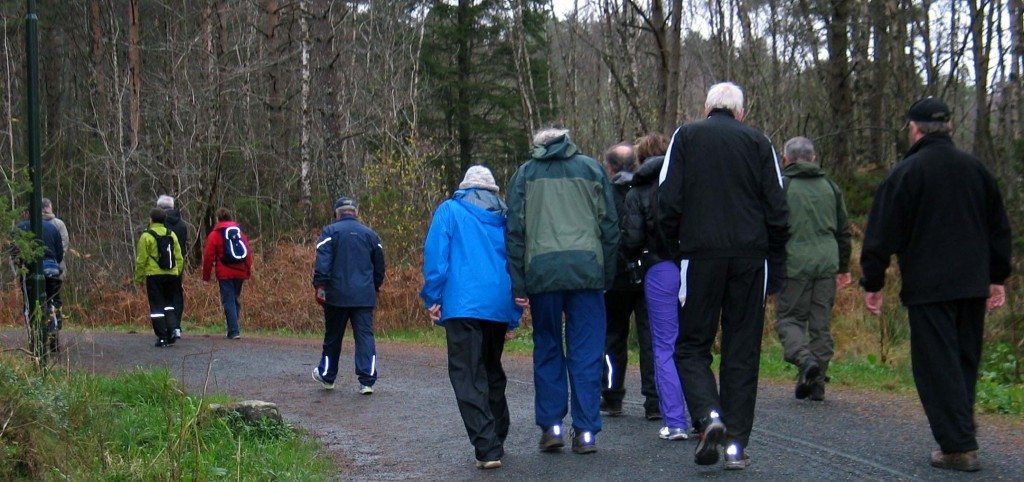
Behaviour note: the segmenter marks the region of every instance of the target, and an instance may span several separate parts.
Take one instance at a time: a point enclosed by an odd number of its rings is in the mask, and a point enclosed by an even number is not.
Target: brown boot
[[[971,472],[979,471],[981,466],[977,456],[977,451],[949,453],[944,453],[941,451],[933,451],[931,454],[931,465],[938,468],[952,470]]]

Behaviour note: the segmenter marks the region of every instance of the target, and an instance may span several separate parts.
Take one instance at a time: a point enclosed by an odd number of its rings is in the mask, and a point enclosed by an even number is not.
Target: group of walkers
[[[622,416],[630,323],[636,323],[645,418],[663,421],[657,437],[672,441],[698,437],[693,460],[700,465],[714,465],[724,455],[724,469],[745,469],[751,461],[747,451],[754,418],[766,300],[775,294],[776,328],[787,361],[798,367],[795,398],[823,401],[833,347],[829,324],[837,291],[850,285],[851,236],[842,192],[821,170],[812,140],[797,136],[785,142],[781,163],[767,136],[744,124],[744,93],[732,82],[712,85],[705,100],[705,119],[679,127],[670,138],[655,133],[608,149],[603,164],[581,153],[564,128],[543,128],[534,134],[531,156],[508,181],[505,201],[490,169],[471,166],[454,194],[435,210],[424,244],[424,284],[420,294],[430,319],[446,331],[449,376],[479,469],[500,468],[510,421],[501,353],[528,308],[532,319],[535,417],[541,452],[560,451],[569,437],[573,453],[594,453],[603,416]],[[965,471],[979,470],[973,408],[985,313],[1004,304],[1004,283],[1010,272],[1010,229],[997,182],[982,162],[953,145],[950,109],[940,99],[928,98],[911,105],[907,117],[912,148],[876,191],[861,255],[866,308],[880,316],[886,268],[896,254],[903,280],[901,298],[909,313],[914,380],[939,449],[931,454],[932,466]],[[381,238],[359,220],[357,200],[344,196],[334,203],[334,219],[317,240],[312,282],[316,301],[324,307],[325,334],[321,355],[311,377],[327,390],[335,388],[343,333],[351,322],[355,340],[355,372],[361,394],[372,394],[378,376],[372,317],[386,272]],[[145,283],[157,348],[173,344],[181,337],[182,282],[188,234],[171,197],[161,195],[138,242],[135,282]],[[227,208],[221,208],[204,246],[202,278],[219,280],[229,339],[239,339],[240,289],[253,268],[249,242]],[[50,212],[44,231],[45,259],[59,280],[68,235]],[[712,347],[721,327],[721,355],[717,381],[712,368]],[[571,413],[571,432],[563,425]]]
[[[150,308],[149,316],[156,338],[155,347],[171,346],[182,337],[181,322],[184,310],[183,272],[186,264],[188,232],[186,224],[181,220],[180,211],[174,208],[174,198],[163,194],[150,212],[150,225],[140,236],[137,244],[134,280],[136,284],[144,284]],[[226,322],[228,339],[240,339],[239,317],[242,283],[251,276],[252,259],[247,238],[233,218],[231,211],[222,207],[215,212],[217,222],[207,237],[202,260],[202,280],[209,282],[213,273],[218,281]]]
[[[455,194],[436,209],[424,246],[424,287],[420,294],[431,319],[446,330],[450,378],[479,469],[499,468],[510,423],[500,354],[527,307],[533,319],[535,412],[540,451],[561,451],[570,432],[572,452],[593,454],[604,416],[622,416],[623,383],[631,318],[636,324],[645,417],[663,422],[659,438],[682,441],[697,433],[696,464],[715,465],[724,454],[724,469],[745,469],[751,461],[747,449],[753,424],[766,300],[776,294],[776,329],[787,361],[798,367],[795,398],[824,401],[828,366],[834,351],[829,322],[837,291],[850,285],[851,238],[843,195],[820,167],[811,139],[796,136],[785,143],[781,163],[767,136],[744,124],[743,92],[732,83],[720,83],[707,92],[705,119],[679,127],[670,140],[657,133],[611,147],[601,164],[581,153],[565,129],[545,128],[534,134],[531,158],[509,179],[506,206],[491,172],[483,166],[471,166]],[[931,466],[964,471],[979,470],[973,408],[985,311],[1001,307],[1005,298],[1003,285],[1010,272],[1010,229],[996,180],[977,158],[954,147],[950,110],[940,99],[928,98],[913,104],[907,115],[912,148],[877,190],[861,257],[865,303],[869,312],[880,316],[886,267],[895,253],[903,275],[902,299],[910,314],[913,372],[922,403],[940,449],[931,453]],[[712,347],[721,326],[720,376],[712,373]],[[562,423],[571,412],[571,433]]]

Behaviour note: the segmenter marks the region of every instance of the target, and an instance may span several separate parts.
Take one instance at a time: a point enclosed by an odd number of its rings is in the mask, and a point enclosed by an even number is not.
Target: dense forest
[[[391,263],[416,267],[425,226],[435,205],[452,191],[465,167],[479,163],[493,167],[501,185],[528,153],[531,130],[550,124],[565,125],[584,152],[598,158],[607,146],[651,132],[671,133],[678,124],[700,118],[706,89],[715,81],[732,80],[745,89],[749,122],[767,133],[779,149],[787,138],[803,134],[816,141],[823,164],[845,189],[855,222],[861,226],[876,184],[907,148],[904,114],[911,101],[926,95],[941,96],[954,108],[957,142],[982,157],[1001,181],[1017,234],[1024,228],[1024,114],[1021,107],[1024,42],[1021,0],[333,0],[52,0],[39,2],[43,128],[44,190],[72,232],[71,279],[123,285],[131,268],[134,242],[157,195],[174,194],[194,234],[208,231],[216,207],[232,206],[261,250],[283,241],[303,241],[328,219],[331,199],[352,194],[388,244]],[[24,1],[0,2],[3,44],[0,48],[0,166],[6,203],[22,205],[26,175]],[[198,257],[203,236],[191,236],[192,253]]]

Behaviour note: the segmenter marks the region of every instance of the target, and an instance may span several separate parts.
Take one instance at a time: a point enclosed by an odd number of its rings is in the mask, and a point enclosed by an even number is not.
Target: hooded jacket
[[[340,218],[325,228],[319,238],[316,247],[316,257],[313,273],[313,287],[324,287],[326,304],[337,307],[375,307],[377,302],[377,292],[385,280],[385,263],[383,249],[379,236],[371,229],[364,225],[352,214],[343,214]]]
[[[879,292],[885,285],[885,272],[894,253],[897,257],[902,278],[901,298],[905,306],[973,298],[988,298],[990,284],[1003,284],[1011,271],[1011,231],[1000,191],[994,177],[979,159],[957,148],[949,135],[929,134],[917,141],[900,163],[895,166],[877,190],[867,226],[861,257],[862,274],[861,285],[868,292]]]
[[[619,218],[620,238],[620,243],[624,235],[623,230],[623,222],[625,199],[634,186],[635,173],[624,170],[613,175],[610,180],[615,204],[615,209]],[[642,290],[642,286],[631,282],[628,265],[639,258],[628,256],[622,251],[621,244],[616,256],[616,275],[611,289],[618,290]]]
[[[65,248],[58,227],[49,221],[44,220],[42,224],[42,239],[40,240],[43,250],[43,259],[51,261],[59,265],[63,264],[65,252]],[[22,231],[31,232],[31,223],[27,219],[18,223],[16,227]]]
[[[238,223],[234,221],[222,221],[215,225],[209,234],[204,248],[202,277],[204,281],[210,281],[214,266],[217,281],[230,280],[245,280],[251,277],[252,257],[251,251],[242,262],[232,263],[222,263],[225,252],[224,230],[229,227],[239,227]],[[246,246],[250,246],[247,236],[242,232],[241,237]]]
[[[505,246],[506,206],[495,193],[478,189],[456,190],[452,198],[442,203],[435,212],[424,245],[424,286],[420,293],[426,308],[436,304],[441,305],[441,318],[437,323],[442,326],[447,319],[468,318],[508,324],[510,331],[518,326],[523,310],[514,303]]]
[[[180,210],[173,208],[168,209],[164,209],[166,216],[165,220],[163,224],[176,235],[180,245],[183,258],[187,258],[188,250],[188,230],[187,226],[182,220]]]
[[[148,232],[144,231],[140,236],[136,252],[136,266],[134,276],[134,282],[141,284],[146,277],[163,275],[180,276],[183,268],[183,257],[181,251],[181,244],[178,240],[176,235],[161,223],[151,223],[147,231],[151,230],[159,236],[163,236],[170,233],[174,241],[173,255],[175,260],[175,267],[168,270],[161,269],[158,263],[157,240]]]
[[[787,243],[787,278],[802,279],[817,279],[831,277],[839,273],[848,273],[851,250],[849,225],[845,202],[837,186],[825,176],[824,171],[816,164],[805,162],[794,162],[784,169],[786,197],[789,209],[790,238]]]
[[[628,259],[640,259],[642,267],[646,269],[663,260],[670,259],[666,254],[664,243],[657,224],[655,196],[658,178],[664,160],[664,156],[656,156],[647,159],[633,175],[633,187],[626,196],[622,216],[622,236],[621,251]]]
[[[507,246],[514,295],[519,298],[531,294],[567,290],[610,290],[616,274],[616,259],[620,234],[612,189],[605,172],[596,160],[580,154],[566,134],[542,146],[534,146],[531,159],[519,167],[509,182]]]
[[[778,290],[785,275],[786,243],[788,239],[788,211],[782,188],[782,178],[773,147],[764,134],[738,121],[729,110],[715,109],[704,120],[681,126],[673,136],[660,176],[658,218],[669,249],[675,249],[683,259],[742,258],[767,259],[769,274],[768,295]]]

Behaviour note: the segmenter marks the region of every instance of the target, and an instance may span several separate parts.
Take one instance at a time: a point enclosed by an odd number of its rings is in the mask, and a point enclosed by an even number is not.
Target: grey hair
[[[814,162],[815,158],[815,153],[813,141],[805,137],[799,136],[789,139],[784,146],[784,155],[788,161],[793,162],[801,161],[808,162]]]
[[[628,171],[632,171],[636,163],[636,157],[634,147],[632,143],[622,142],[611,147],[604,155],[604,161],[614,174],[624,170]],[[624,155],[619,151],[623,148],[628,149],[628,154]]]
[[[42,198],[41,203],[42,201],[42,208],[45,209],[52,209],[52,201],[48,198]]]
[[[936,133],[951,135],[953,131],[952,122],[930,121],[912,121],[917,127],[920,132],[925,135]]]
[[[742,91],[738,86],[731,82],[724,82],[713,85],[709,90],[705,102],[706,110],[721,109],[725,109],[730,111],[737,116],[743,114],[744,95]]]
[[[158,207],[166,209],[173,209],[175,201],[174,198],[168,195],[162,195],[157,198],[156,204]]]
[[[558,138],[568,134],[570,130],[566,129],[553,127],[548,127],[537,130],[533,137],[533,145],[538,146],[542,146]]]

